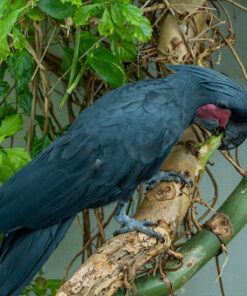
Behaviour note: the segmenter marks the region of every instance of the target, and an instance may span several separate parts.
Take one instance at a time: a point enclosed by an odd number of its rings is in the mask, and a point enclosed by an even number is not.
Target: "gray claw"
[[[189,183],[193,188],[193,181],[185,175],[175,171],[160,171],[150,179],[144,182],[147,184],[148,184],[150,189],[152,189],[158,185],[161,181],[173,181],[177,183],[180,182],[183,184],[184,183]]]
[[[113,235],[115,236],[120,234],[127,233],[132,231],[136,231],[144,233],[148,235],[156,238],[162,242],[164,242],[165,241],[163,236],[156,232],[151,229],[150,229],[143,225],[143,223],[137,223],[135,226],[131,227],[126,226],[115,231]],[[137,220],[136,220],[136,222],[142,222]],[[144,221],[147,222],[149,221]],[[150,220],[149,222],[151,222]]]
[[[125,225],[126,226],[114,232],[114,235],[116,235],[128,232],[134,231],[138,231],[147,234],[147,235],[155,237],[163,242],[164,242],[164,238],[158,233],[147,227],[148,226],[157,226],[157,224],[152,221],[145,221],[147,220],[140,221],[133,218],[131,218],[125,214],[126,203],[122,201],[118,203],[115,215],[115,219],[116,219],[118,223]]]
[[[139,222],[143,222],[141,223],[145,226],[158,226],[157,223],[154,222],[149,220],[144,220]]]

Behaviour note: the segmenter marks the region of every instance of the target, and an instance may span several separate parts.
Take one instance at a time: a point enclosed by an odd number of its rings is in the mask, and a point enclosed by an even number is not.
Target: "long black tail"
[[[19,229],[5,236],[5,237],[0,248],[0,296],[19,296],[29,282],[36,274],[63,238],[75,217],[72,217],[57,224],[38,230],[32,230],[24,228]]]

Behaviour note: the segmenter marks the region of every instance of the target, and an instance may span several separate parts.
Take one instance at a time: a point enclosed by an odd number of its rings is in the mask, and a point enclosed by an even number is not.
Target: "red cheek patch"
[[[221,127],[225,128],[229,120],[231,113],[232,112],[228,109],[221,109],[212,104],[208,104],[199,108],[196,113],[196,118],[200,119],[213,120],[218,121],[219,128],[220,127]]]

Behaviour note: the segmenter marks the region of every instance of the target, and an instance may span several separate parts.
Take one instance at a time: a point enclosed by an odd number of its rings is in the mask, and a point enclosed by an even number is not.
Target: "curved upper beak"
[[[222,142],[220,147],[219,148],[219,149],[224,150],[228,150],[233,149],[237,147],[242,144],[247,137],[247,123],[236,123],[232,121],[230,121],[227,125],[224,136],[222,139]]]

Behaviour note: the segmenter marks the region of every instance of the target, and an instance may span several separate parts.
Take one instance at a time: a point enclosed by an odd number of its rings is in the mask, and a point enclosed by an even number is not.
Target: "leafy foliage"
[[[7,137],[11,136],[18,132],[18,131],[22,129],[23,122],[22,117],[18,114],[14,114],[16,115],[12,115],[3,119],[0,128],[0,143]]]
[[[91,67],[94,70],[109,84],[114,87],[119,87],[127,82],[127,78],[124,67],[118,58],[112,53],[107,49],[101,45],[99,45],[93,49],[88,53],[86,57],[86,61]],[[95,42],[98,42],[98,38],[88,32],[84,31],[81,37],[81,53],[88,51],[92,47]]]
[[[44,273],[42,270],[41,270],[36,278],[30,282],[30,283],[22,293],[21,295],[28,296],[32,296],[34,292],[36,296],[54,296],[56,295],[56,291],[59,287],[61,282],[61,280],[53,279],[48,279],[48,280],[43,277]]]
[[[7,149],[7,148],[0,147],[0,181],[5,182],[20,169],[28,163],[31,159],[29,155],[25,149],[21,148],[11,148]],[[1,125],[0,126],[0,142],[3,143],[4,139],[14,135],[23,128],[23,121],[21,115],[17,114],[14,114],[4,117],[4,113],[11,114],[13,111],[11,107],[7,105],[0,108]]]
[[[29,115],[31,111],[32,93],[30,92],[29,85],[29,81],[33,73],[34,65],[34,63],[31,54],[25,49],[21,50],[23,51],[15,51],[13,55],[13,56],[8,58],[7,62],[9,66],[9,71],[11,75],[15,82],[15,86],[16,96],[18,100],[18,104],[23,110],[25,112]]]
[[[39,139],[35,133],[35,135],[32,143],[31,150],[31,156],[34,157],[37,155],[51,144],[51,140],[49,139],[48,135],[45,135],[40,138]]]
[[[76,7],[71,6],[71,4],[64,1],[61,2],[60,0],[40,0],[38,3],[39,8],[42,10],[47,14],[52,17],[56,19],[61,19],[61,20],[73,15],[76,9]]]
[[[24,7],[12,10],[10,4],[6,2],[3,10],[1,14],[5,16],[0,21],[0,58],[4,60],[10,55],[13,53],[10,51],[10,47],[7,39],[15,24],[18,18],[19,17],[23,14],[26,8],[24,5]],[[7,7],[8,8],[10,9],[8,11]],[[9,12],[9,13],[6,12],[10,11]]]

